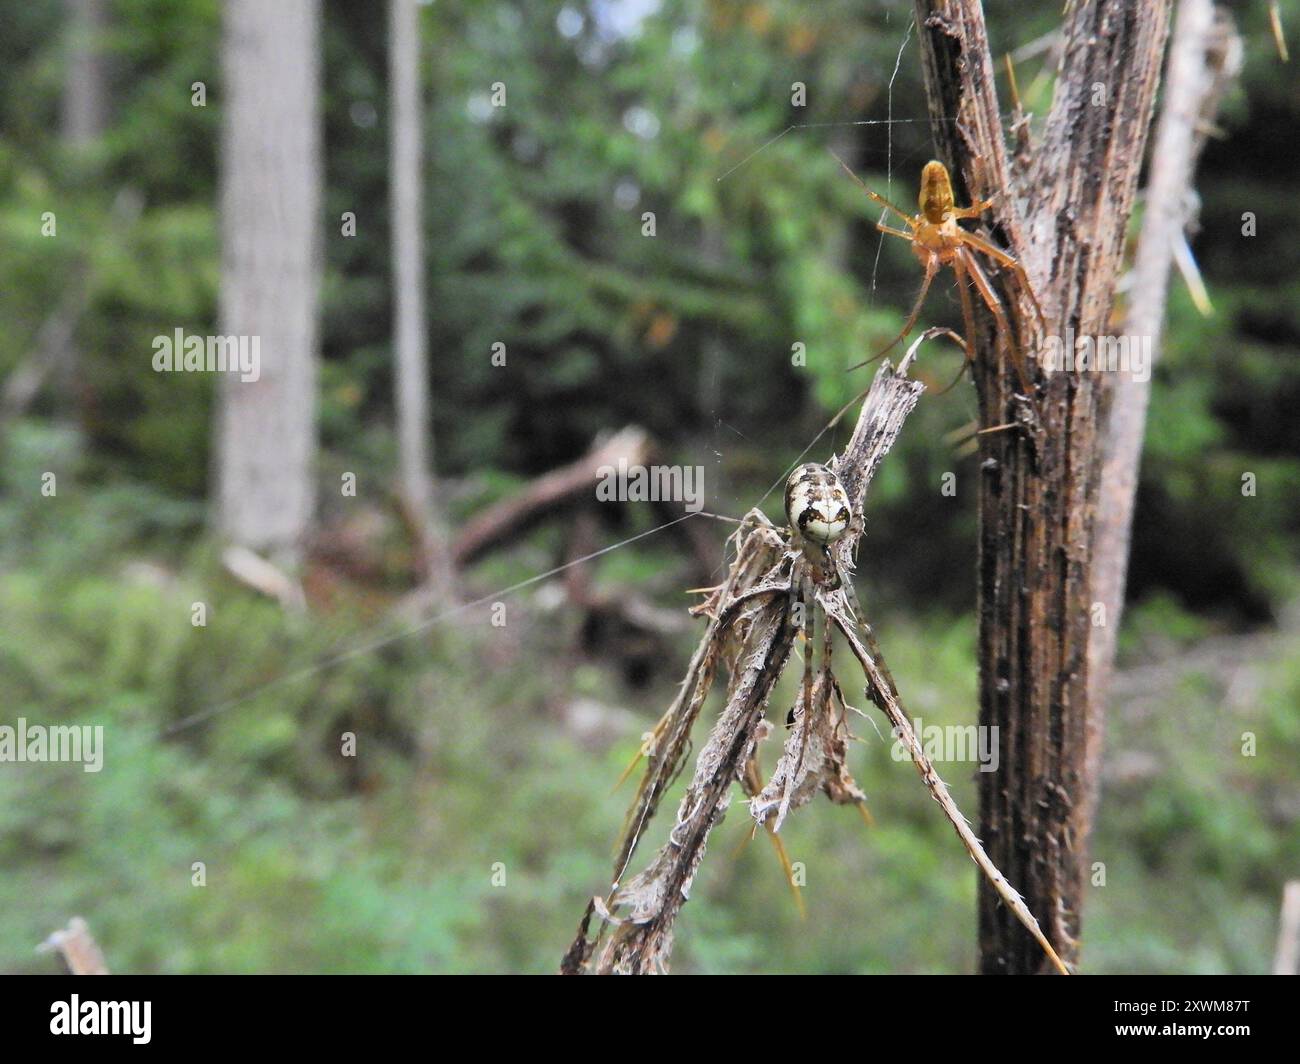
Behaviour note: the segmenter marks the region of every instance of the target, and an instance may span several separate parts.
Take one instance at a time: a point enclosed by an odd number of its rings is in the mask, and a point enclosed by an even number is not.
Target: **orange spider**
[[[979,252],[997,264],[1013,271],[1024,290],[1028,294],[1041,323],[1043,315],[1024,269],[1016,259],[981,236],[959,228],[958,220],[976,218],[993,204],[992,198],[968,207],[956,207],[949,173],[943,163],[931,160],[923,167],[919,199],[920,213],[911,216],[866,186],[837,155],[836,159],[873,200],[902,219],[908,231],[889,226],[882,219],[875,224],[879,231],[907,240],[926,271],[920,293],[900,334],[876,355],[857,367],[883,356],[910,333],[916,323],[934,277],[943,266],[951,266],[956,274],[966,331],[966,354],[969,361],[975,348],[974,312],[969,290],[972,284],[996,320],[1000,336],[1005,336],[1022,389],[1026,395],[1032,394],[1026,365],[1003,305],[973,253]]]

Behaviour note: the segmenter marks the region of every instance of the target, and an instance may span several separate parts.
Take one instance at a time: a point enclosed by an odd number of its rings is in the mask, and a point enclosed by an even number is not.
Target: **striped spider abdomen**
[[[823,464],[808,463],[796,468],[787,481],[785,493],[785,510],[791,530],[811,542],[825,547],[839,539],[847,530],[851,520],[851,512],[846,493],[837,475]]]

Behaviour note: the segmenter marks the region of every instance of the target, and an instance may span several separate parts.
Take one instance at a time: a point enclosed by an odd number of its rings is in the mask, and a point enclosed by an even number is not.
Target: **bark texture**
[[[978,0],[916,0],[916,13],[934,135],[942,158],[951,166],[960,204],[997,195],[988,216],[995,239],[1021,260],[1040,302],[1045,320],[1038,322],[1030,298],[1005,269],[994,281],[1038,381],[1032,403],[1016,396],[1017,378],[989,313],[980,305],[975,371],[982,428],[1014,427],[980,435],[979,637],[981,725],[997,728],[1001,769],[981,776],[981,835],[991,857],[1042,921],[1050,942],[1067,962],[1076,959],[1093,792],[1088,753],[1099,742],[1100,723],[1090,705],[1087,651],[1092,620],[1091,551],[1110,375],[1081,370],[1043,374],[1037,360],[1046,339],[1056,335],[1067,349],[1075,337],[1105,335],[1157,88],[1169,17],[1169,0],[1079,0],[1066,6],[1056,92],[1039,144],[1030,143],[1015,171],[1009,163],[983,15]],[[1038,945],[987,885],[981,884],[979,899],[981,970],[987,973],[1028,973],[1050,970]]]

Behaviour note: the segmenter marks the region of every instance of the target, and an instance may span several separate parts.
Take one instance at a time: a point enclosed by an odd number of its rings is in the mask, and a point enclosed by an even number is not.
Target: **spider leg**
[[[786,880],[790,887],[800,919],[807,920],[807,912],[800,887],[794,875],[793,867],[783,841],[775,829],[771,819],[764,822],[766,833],[772,844]],[[756,746],[745,766],[740,782],[747,795],[752,799],[763,790],[758,750]],[[754,822],[750,832],[742,838],[732,855],[733,860],[737,859],[757,832],[759,824]]]
[[[1029,297],[1039,324],[1045,328],[1046,321],[1040,304],[1022,264],[1015,258],[986,239],[976,234],[960,230],[963,243],[987,256],[1014,273],[1018,282]]]
[[[886,346],[868,359],[854,366],[850,367],[850,371],[860,368],[884,356],[909,334],[915,325],[933,280],[940,267],[940,262],[937,255],[930,254],[926,262],[924,279],[919,295],[901,332]]]
[[[840,580],[840,587],[843,591],[844,599],[852,617],[856,621],[861,623],[864,617],[864,612],[857,597],[855,588],[852,581],[844,577],[843,572],[836,572]]]
[[[882,221],[876,222],[876,228],[881,232],[896,236],[908,240],[909,242],[913,239],[911,234],[902,230],[888,226]]]
[[[934,393],[935,396],[943,396],[950,392],[960,381],[966,372],[967,366],[967,362],[964,360],[957,374],[949,384],[942,389]]]
[[[911,229],[915,229],[917,224],[913,216],[904,211],[882,196],[863,185],[867,195],[881,207],[893,212]]]
[[[803,727],[805,736],[811,726],[812,716],[813,666],[814,651],[816,598],[812,588],[811,576],[806,572],[802,580],[800,595],[803,604],[802,629],[804,640],[804,667],[802,699],[803,703]]]
[[[844,592],[844,601],[849,610],[849,619],[857,623],[868,646],[893,694],[898,697],[897,687],[886,665],[874,636],[874,632],[858,599],[852,580],[844,579],[841,573],[841,586]],[[825,606],[827,613],[825,624],[830,629],[832,617],[837,620],[835,602],[831,600],[830,604]],[[825,634],[827,659],[829,659],[831,639],[831,631]]]
[[[959,231],[961,241],[991,258],[1000,265],[1010,268],[1019,266],[1018,261],[1010,254],[978,234],[963,229]]]
[[[961,372],[945,392],[955,385],[965,371],[967,363],[973,360],[977,342],[973,304],[970,293],[970,278],[964,259],[961,255],[954,255],[953,268],[957,278],[957,286],[960,298],[966,335],[965,344],[966,357]]]
[[[954,262],[961,262],[969,274],[985,304],[995,317],[999,330],[1006,338],[1022,391],[1027,396],[1032,394],[1032,388],[1029,382],[1027,368],[1024,357],[1014,334],[1002,303],[978,264],[969,251],[963,247],[958,247],[955,252]]]
[[[961,341],[964,354],[964,358],[958,373],[950,383],[950,384],[934,395],[938,396],[945,395],[955,387],[965,374],[971,360],[969,348],[965,341]]]
[[[824,618],[823,625],[823,643],[822,666],[826,682],[830,683],[833,679],[832,663],[833,635],[833,627],[828,620]]]
[[[950,216],[957,219],[965,219],[976,218],[993,205],[996,197],[991,197],[965,208],[955,207],[951,208],[949,212]]]
[[[910,215],[868,187],[862,180],[834,150],[828,147],[827,150],[846,172],[863,190],[874,202],[898,215],[909,227],[914,229],[916,225],[915,219]]]
[[[890,671],[885,663],[871,625],[864,620],[861,626],[862,634],[869,650],[875,661],[881,675],[895,699],[899,698],[898,688]]]
[[[775,835],[786,818],[797,780],[801,779],[810,736],[815,726],[814,715],[814,690],[820,695],[816,703],[816,712],[823,710],[830,689],[825,649],[822,656],[822,672],[818,675],[817,686],[813,682],[813,661],[815,653],[815,612],[818,607],[818,593],[811,564],[800,573],[800,600],[803,604],[802,629],[804,637],[804,667],[801,716],[796,719],[792,708],[790,721],[796,728],[799,739],[799,751],[795,766],[785,777],[784,789],[776,817],[764,821],[769,830]],[[829,621],[824,621],[823,643],[829,639]]]

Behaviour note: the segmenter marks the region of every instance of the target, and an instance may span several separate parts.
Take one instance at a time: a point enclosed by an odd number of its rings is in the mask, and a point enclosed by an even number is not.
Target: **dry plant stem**
[[[607,440],[597,442],[587,454],[571,464],[544,474],[528,484],[525,489],[475,515],[458,535],[451,548],[452,559],[457,567],[465,567],[503,543],[517,542],[519,537],[536,523],[559,508],[572,505],[576,498],[588,499],[599,480],[601,467],[617,465],[623,459],[631,466],[648,463],[654,450],[653,441],[644,430],[636,426],[628,426]]]
[[[752,624],[749,659],[724,710],[698,758],[695,775],[683,799],[670,838],[647,869],[632,878],[610,898],[626,910],[593,957],[593,970],[600,974],[645,974],[666,972],[672,945],[673,927],[677,913],[688,898],[690,886],[703,855],[709,832],[723,817],[729,802],[730,790],[751,755],[767,699],[792,648],[795,628],[787,622],[785,599],[777,596],[768,601]]]
[[[761,512],[748,514],[736,540],[743,552],[730,571],[718,599],[727,606],[714,617],[693,657],[677,699],[656,727],[654,747],[649,751],[652,765],[638,792],[616,863],[613,887],[617,888],[646,822],[654,815],[659,800],[679,770],[693,725],[716,671],[718,634],[731,622],[737,609],[754,599],[785,590],[779,581],[763,584],[757,580],[772,567],[783,545]],[[919,397],[922,385],[906,377],[908,358],[895,371],[886,363],[881,367],[863,403],[855,430],[837,466],[855,517],[855,526],[837,545],[840,561],[851,569],[854,548],[862,532],[862,505],[867,487]],[[746,530],[758,530],[759,536],[745,536]]]
[[[1213,125],[1222,96],[1239,68],[1241,43],[1226,12],[1217,12],[1211,0],[1181,0],[1171,41],[1162,105],[1145,192],[1145,209],[1135,262],[1124,335],[1151,338],[1152,365],[1159,356],[1170,274],[1188,222],[1195,166],[1206,139],[1200,131]],[[1094,719],[1103,721],[1122,610],[1135,497],[1151,384],[1124,374],[1114,392],[1108,423],[1094,557],[1094,601],[1104,604],[1106,622],[1093,628],[1088,649]],[[1102,747],[1099,729],[1088,755],[1090,775],[1099,771]]]
[[[1300,880],[1292,880],[1285,884],[1279,922],[1279,934],[1275,954],[1273,975],[1300,975]]]
[[[615,863],[615,873],[610,892],[618,887],[643,830],[657,810],[660,799],[677,775],[686,756],[690,733],[713,680],[721,648],[719,636],[723,629],[735,619],[740,608],[777,590],[776,586],[752,585],[771,565],[778,555],[779,544],[767,538],[761,524],[748,514],[740,530],[755,529],[759,534],[740,539],[742,555],[738,557],[723,585],[721,600],[729,604],[713,618],[693,656],[678,696],[653,731],[653,745],[645,752],[651,765],[642,780],[627,819]]]
[[[791,655],[795,627],[789,623],[791,558],[775,529],[759,511],[751,511],[738,534],[739,555],[724,584],[710,601],[715,604],[714,617],[693,657],[679,696],[655,730],[649,768],[634,802],[616,862],[614,883],[607,902],[589,903],[577,937],[562,962],[563,973],[649,973],[667,970],[674,919],[686,899],[709,834],[726,810],[731,784],[744,776],[767,699]],[[862,503],[868,485],[920,395],[922,385],[884,362],[865,400],[851,441],[836,465],[853,506],[854,524],[836,546],[847,561],[862,531]],[[668,840],[646,870],[624,882],[624,873],[641,834],[684,759],[692,725],[705,698],[722,651],[724,631],[731,625],[733,643],[738,643],[726,704],[700,755]],[[601,921],[593,939],[587,938],[590,922],[597,913]]]
[[[110,974],[104,955],[90,932],[87,922],[82,917],[73,917],[66,928],[53,932],[37,950],[41,952],[57,951],[70,975],[106,975]]]
[[[1037,389],[1032,408],[1017,396],[1020,382],[996,349],[996,323],[977,300],[977,349],[973,354],[982,428],[1021,423],[1022,430],[980,433],[979,600],[980,724],[997,730],[1001,770],[981,776],[981,834],[993,863],[1023,890],[1029,909],[1045,917],[1045,935],[1068,965],[1076,959],[1093,790],[1086,759],[1101,730],[1090,708],[1087,651],[1091,627],[1093,531],[1101,460],[1102,422],[1109,385],[1106,375],[1072,371],[1043,376],[1036,362],[1028,367]],[[1056,93],[1037,144],[1030,142],[1028,169],[1010,170],[982,10],[977,0],[915,0],[916,16],[929,105],[932,125],[940,159],[948,161],[962,203],[997,197],[989,214],[995,241],[1022,263],[1045,317],[1038,323],[1029,293],[1005,270],[989,278],[1028,354],[1047,336],[1105,334],[1156,91],[1168,22],[1170,0],[1074,0],[1065,9]],[[1042,949],[995,890],[980,886],[980,969],[987,973],[1031,973],[1045,970]]]
[[[831,462],[853,504],[854,519],[845,537],[833,545],[835,581],[821,576],[813,582],[797,548],[791,549],[759,511],[751,511],[740,529],[736,562],[708,603],[714,619],[692,661],[680,696],[655,730],[648,771],[631,810],[609,898],[592,900],[561,967],[565,973],[635,974],[667,971],[676,916],[687,899],[710,832],[725,814],[736,781],[750,798],[751,815],[775,836],[789,810],[806,804],[820,790],[837,804],[861,804],[865,798],[846,770],[848,707],[831,669],[832,623],[843,633],[865,673],[867,690],[913,758],[921,778],[1000,899],[1030,933],[1058,972],[1069,974],[1027,906],[986,853],[926,755],[903,710],[896,685],[865,622],[859,623],[851,581],[853,551],[863,532],[862,514],[867,486],[919,395],[922,386],[905,378],[905,367],[924,337],[917,341],[897,374],[887,363],[878,372],[846,451]],[[669,839],[647,869],[624,882],[622,876],[645,824],[680,763],[689,726],[698,713],[718,660],[727,657],[730,674],[726,705],[701,753]],[[790,611],[795,602],[824,612],[820,670],[814,683],[811,626],[805,654],[804,679],[793,713],[794,724],[771,780],[763,787],[755,755],[757,742],[772,730],[764,721],[765,705],[790,656],[795,628]],[[597,914],[602,922],[589,940],[590,921]],[[728,642],[727,625],[738,629]]]

